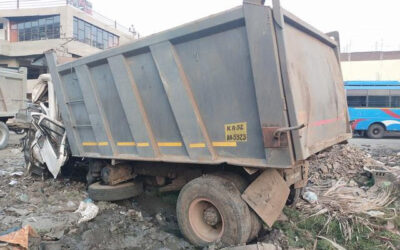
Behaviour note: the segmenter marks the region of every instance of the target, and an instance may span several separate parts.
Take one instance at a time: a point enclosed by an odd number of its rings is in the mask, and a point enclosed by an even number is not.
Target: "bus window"
[[[347,96],[347,100],[349,108],[350,107],[366,107],[366,96]]]
[[[391,107],[395,108],[399,108],[400,106],[400,96],[391,96]]]
[[[389,96],[368,96],[368,107],[389,107]]]

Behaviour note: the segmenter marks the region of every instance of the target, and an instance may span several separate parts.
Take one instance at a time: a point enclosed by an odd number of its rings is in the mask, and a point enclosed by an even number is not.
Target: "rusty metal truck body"
[[[174,29],[144,38],[124,46],[109,50],[56,67],[53,60],[49,65],[73,156],[133,160],[144,160],[217,164],[225,162],[236,165],[254,167],[290,167],[297,161],[305,160],[312,154],[349,137],[349,131],[346,105],[336,43],[285,11],[283,20],[276,20],[271,9],[266,6],[246,5]],[[278,129],[291,127],[296,129],[285,131],[278,138],[274,132]],[[238,127],[238,132],[230,131]]]
[[[13,68],[8,68],[0,67],[0,119],[12,118],[17,114],[19,110],[25,108],[26,104],[27,72],[27,68],[21,68],[17,69]]]
[[[25,108],[27,104],[26,99],[27,77],[27,68],[18,68],[20,69],[0,67],[0,148],[4,148],[7,144],[8,138],[8,129],[5,124],[8,119],[15,117],[19,110]]]
[[[247,173],[290,170],[298,166],[304,166],[307,158],[313,154],[351,137],[348,121],[347,108],[338,54],[338,45],[334,40],[310,26],[277,5],[272,9],[255,0],[246,0],[242,6],[163,32],[140,39],[129,44],[88,56],[66,64],[57,65],[55,54],[46,54],[58,104],[72,156],[81,158],[102,159],[137,164],[147,162],[162,164],[168,169],[168,163],[180,163],[198,167],[239,166],[245,168]],[[270,222],[258,203],[250,204],[253,193],[244,193],[243,198],[265,222]],[[254,189],[263,182],[249,185],[248,190]]]

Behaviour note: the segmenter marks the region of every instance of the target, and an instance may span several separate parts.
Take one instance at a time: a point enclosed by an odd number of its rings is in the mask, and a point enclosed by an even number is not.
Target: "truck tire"
[[[93,200],[100,201],[114,201],[128,199],[140,195],[143,191],[143,183],[140,181],[136,181],[132,182],[128,182],[112,186],[108,185],[103,185],[99,182],[94,183],[89,186],[88,189],[89,198]]]
[[[294,188],[294,186],[291,186],[290,188],[290,192],[288,198],[286,202],[286,206],[294,208],[299,200],[301,195],[303,191],[303,188]]]
[[[211,173],[210,175],[217,176],[225,179],[232,182],[238,189],[241,192],[239,193],[243,193],[247,187],[248,185],[248,184],[247,180],[238,174],[231,172],[224,171],[220,171],[220,172]]]
[[[0,149],[4,149],[8,144],[9,136],[9,130],[7,126],[4,122],[0,122]]]
[[[227,179],[233,183],[234,183],[240,192],[242,194],[248,186],[249,184],[247,180],[243,177],[238,174],[232,172],[228,172],[222,171],[220,172],[216,172],[211,174],[217,176]],[[262,227],[262,225],[261,221],[254,211],[250,208],[251,220],[251,231],[249,237],[247,241],[251,241],[257,237]]]
[[[371,125],[370,125],[367,132],[367,136],[372,139],[379,139],[383,137],[385,132],[385,127],[383,125],[376,123]]]
[[[182,189],[179,195],[177,203],[177,216],[179,228],[186,239],[195,245],[200,246],[206,246],[215,242],[219,241],[225,246],[231,246],[246,243],[249,238],[251,230],[251,216],[250,211],[247,205],[241,197],[238,188],[231,181],[217,176],[207,175],[195,179],[186,184]]]

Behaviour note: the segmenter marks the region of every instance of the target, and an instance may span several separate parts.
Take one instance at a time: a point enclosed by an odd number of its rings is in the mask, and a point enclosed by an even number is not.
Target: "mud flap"
[[[282,211],[282,210],[286,203],[290,191],[285,181],[276,169],[267,169],[254,181],[251,183],[242,195],[242,197],[246,202],[257,214],[270,228],[278,218]]]

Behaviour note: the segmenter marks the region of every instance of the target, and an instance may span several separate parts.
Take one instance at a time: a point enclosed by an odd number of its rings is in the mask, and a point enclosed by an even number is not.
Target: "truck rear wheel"
[[[241,244],[247,242],[252,228],[250,211],[247,205],[241,197],[238,188],[229,180],[216,176],[207,175],[195,179],[186,184],[182,189],[179,195],[177,203],[177,218],[180,229],[184,236],[192,243],[198,246],[206,246],[214,242],[220,241],[224,245],[228,246]]]
[[[247,180],[238,174],[231,172],[226,172],[220,171],[222,172],[216,172],[211,174],[217,176],[218,176],[232,182],[237,187],[241,194],[245,191],[249,184]],[[262,224],[259,218],[256,214],[252,209],[250,209],[251,219],[251,231],[249,237],[247,241],[251,241],[257,237],[262,227]]]
[[[128,182],[120,184],[113,186],[107,185],[103,185],[99,182],[91,184],[88,188],[88,192],[89,196],[92,200],[101,201],[114,201],[128,199],[140,195],[143,191],[143,183],[140,181],[135,181],[133,182]]]
[[[0,149],[1,149],[5,148],[8,144],[9,136],[9,130],[7,126],[4,122],[0,122]]]
[[[367,136],[370,138],[375,139],[379,139],[383,137],[384,135],[385,129],[383,125],[375,123],[377,124],[374,124],[370,125],[367,132]]]

